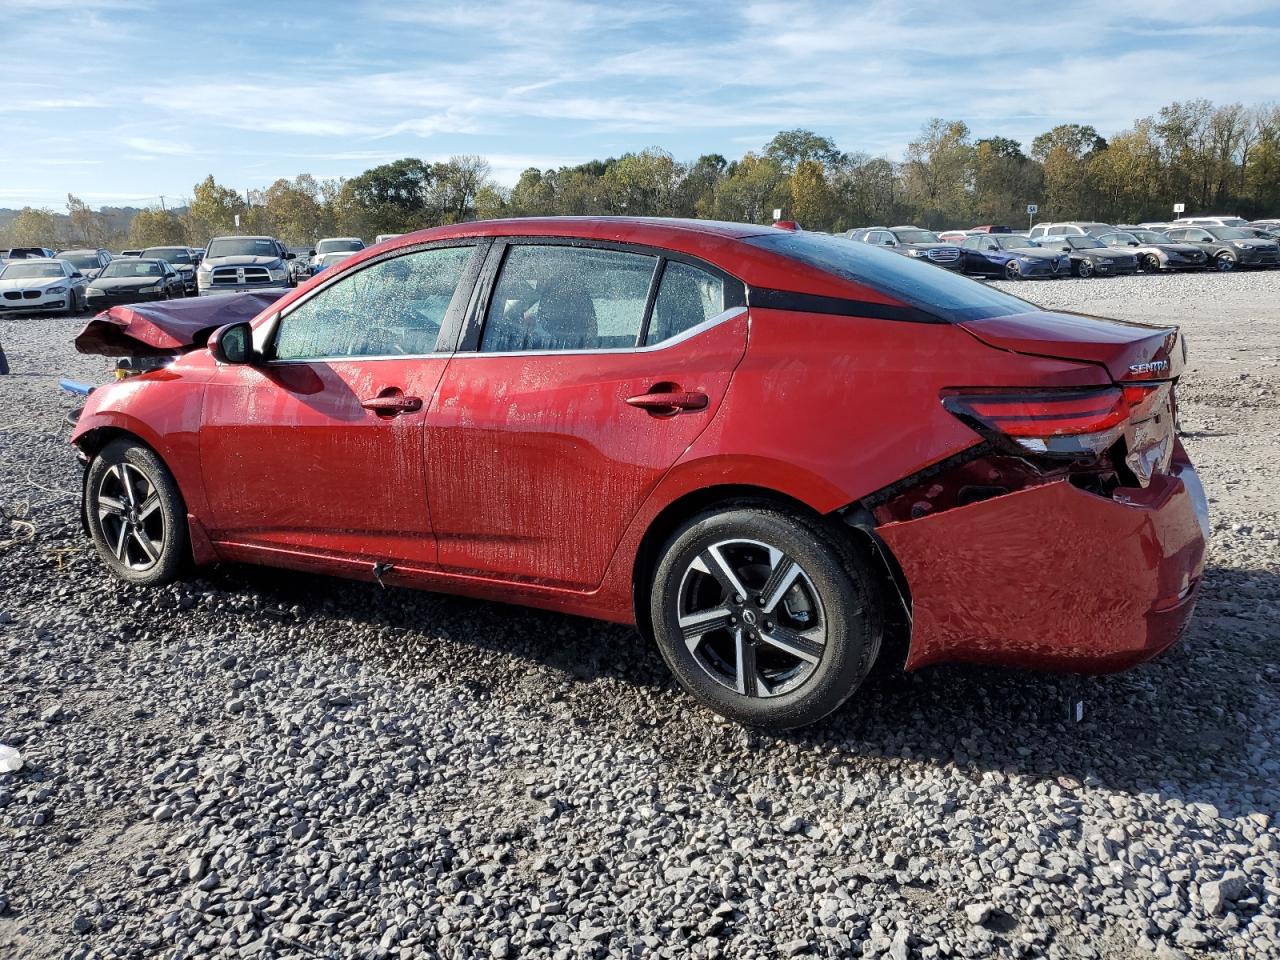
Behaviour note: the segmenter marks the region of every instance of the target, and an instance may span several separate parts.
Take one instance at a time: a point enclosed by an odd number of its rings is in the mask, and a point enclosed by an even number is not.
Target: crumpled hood
[[[281,262],[280,257],[248,255],[238,255],[225,257],[205,258],[201,266],[213,267],[234,266],[267,266]]]
[[[178,354],[203,345],[212,331],[223,325],[252,319],[287,292],[271,290],[156,303],[115,306],[91,319],[74,340],[78,353],[110,356],[161,356]]]

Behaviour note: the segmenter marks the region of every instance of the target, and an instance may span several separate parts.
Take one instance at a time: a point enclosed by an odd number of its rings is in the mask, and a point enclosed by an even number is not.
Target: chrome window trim
[[[454,354],[454,359],[471,358],[478,359],[500,357],[533,356],[553,356],[633,354],[655,352],[678,344],[711,328],[747,313],[748,308],[744,306],[733,306],[674,336],[658,343],[642,346],[548,350],[505,351],[500,352],[460,351]]]
[[[320,363],[358,362],[390,360],[419,360],[439,358],[449,358],[452,354],[445,352],[435,352],[420,354],[345,355],[283,360],[275,359],[263,361],[262,366],[306,365]]]

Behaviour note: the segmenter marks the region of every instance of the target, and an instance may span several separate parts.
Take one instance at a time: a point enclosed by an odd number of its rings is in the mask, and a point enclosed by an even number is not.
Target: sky
[[[463,153],[487,156],[497,180],[510,186],[527,166],[554,167],[659,145],[684,161],[715,152],[732,159],[763,146],[778,130],[802,126],[828,136],[842,149],[896,158],[929,118],[963,119],[977,137],[1002,134],[1024,142],[1061,122],[1089,123],[1109,136],[1174,100],[1197,98],[1251,104],[1280,100],[1280,0],[1121,2],[1117,0],[1022,0],[1009,3],[909,0],[762,2],[532,0],[455,3],[424,0],[162,0],[0,0],[0,207],[49,206],[61,211],[68,191],[96,206],[178,204],[206,174],[242,190],[306,172],[320,178],[349,176],[404,155],[436,160]]]

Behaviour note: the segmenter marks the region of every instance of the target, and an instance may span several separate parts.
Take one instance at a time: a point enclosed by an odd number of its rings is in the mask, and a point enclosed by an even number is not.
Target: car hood
[[[1031,313],[963,321],[959,325],[983,343],[996,348],[1026,355],[1100,364],[1106,368],[1114,381],[1172,379],[1181,373],[1184,360],[1177,326],[1157,326],[1071,313],[1040,311]]]
[[[235,256],[211,258],[206,257],[202,262],[202,266],[212,267],[231,266],[267,266],[281,262],[279,257],[247,255]]]
[[[95,279],[92,285],[94,289],[106,291],[138,289],[159,284],[164,282],[164,278],[156,276],[144,276],[142,277],[109,277]]]
[[[255,292],[148,304],[117,306],[92,318],[74,340],[79,353],[111,356],[161,356],[178,354],[203,345],[212,331],[223,325],[252,319],[286,292],[284,291]]]
[[[51,278],[28,278],[0,279],[0,290],[9,289],[20,289],[24,290],[39,289],[69,282],[71,278],[63,277],[53,277]]]

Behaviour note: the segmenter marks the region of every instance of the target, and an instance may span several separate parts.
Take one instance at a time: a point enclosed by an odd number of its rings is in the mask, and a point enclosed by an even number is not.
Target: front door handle
[[[412,396],[392,395],[369,398],[360,401],[361,406],[380,415],[392,415],[420,410],[422,406],[421,398]]]
[[[705,409],[708,404],[708,396],[702,392],[672,391],[670,392],[652,392],[627,398],[626,403],[638,407],[656,415],[671,415],[678,412]]]

